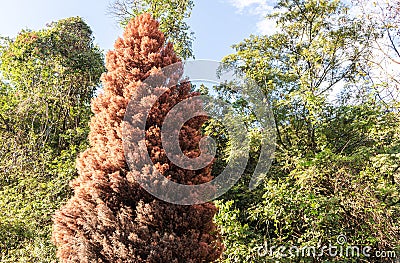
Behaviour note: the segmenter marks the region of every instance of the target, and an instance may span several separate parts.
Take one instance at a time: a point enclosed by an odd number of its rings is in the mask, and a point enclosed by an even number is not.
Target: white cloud
[[[250,11],[257,11],[251,13],[258,13],[264,9],[267,8],[267,9],[271,7],[270,6],[267,2],[266,0],[228,0],[228,2],[236,8],[237,8],[239,12],[242,12],[246,10],[244,9],[250,9]]]
[[[269,20],[265,19],[260,21],[257,23],[257,28],[259,32],[260,33],[264,35],[271,35],[275,33],[277,33],[276,21],[272,20]]]
[[[275,21],[268,20],[264,17],[273,11],[275,0],[227,0],[230,4],[236,8],[238,12],[242,14],[247,13],[251,15],[259,16],[259,21],[256,26],[257,26],[258,33],[265,34],[271,34],[276,32],[276,26]]]

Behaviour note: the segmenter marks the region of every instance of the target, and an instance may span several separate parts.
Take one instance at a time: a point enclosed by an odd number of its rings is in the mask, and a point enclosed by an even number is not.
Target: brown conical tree
[[[54,215],[53,241],[57,247],[57,255],[61,262],[163,262],[168,263],[177,262],[211,262],[220,257],[222,246],[212,218],[217,210],[212,203],[188,206],[174,205],[157,199],[141,188],[129,170],[124,154],[122,137],[124,116],[130,99],[138,95],[137,91],[142,82],[154,72],[179,61],[173,50],[172,44],[165,45],[163,35],[158,28],[158,22],[152,19],[147,13],[134,19],[127,25],[123,37],[118,39],[115,44],[115,49],[107,54],[107,72],[103,76],[104,92],[92,101],[92,109],[95,114],[91,121],[89,138],[91,147],[80,155],[77,166],[79,177],[70,183],[75,195]],[[212,180],[209,167],[196,171],[186,171],[170,163],[161,148],[160,126],[166,110],[170,109],[175,103],[196,95],[190,92],[190,83],[171,88],[161,97],[153,108],[146,126],[146,142],[149,154],[153,162],[163,175],[176,182],[191,184],[198,184]],[[184,124],[181,138],[185,154],[191,158],[199,155],[198,145],[200,135],[199,126],[204,120],[200,118]]]

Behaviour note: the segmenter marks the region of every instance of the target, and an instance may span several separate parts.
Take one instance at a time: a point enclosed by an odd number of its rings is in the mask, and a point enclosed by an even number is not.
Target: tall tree
[[[78,161],[79,177],[71,183],[75,194],[55,216],[53,239],[58,248],[58,257],[63,262],[211,262],[217,259],[221,252],[221,246],[213,220],[216,209],[212,203],[187,206],[174,205],[155,198],[144,190],[135,179],[135,174],[140,172],[140,177],[153,177],[149,170],[129,170],[125,159],[122,135],[126,122],[122,122],[128,105],[132,97],[138,109],[149,101],[152,95],[147,89],[140,89],[142,82],[160,69],[179,61],[173,50],[172,44],[165,45],[163,33],[158,29],[158,22],[147,13],[137,17],[127,24],[123,37],[118,39],[115,44],[115,49],[107,54],[107,73],[103,75],[104,92],[93,100],[92,108],[95,115],[92,119],[89,137],[91,147],[82,154]],[[151,159],[163,175],[178,183],[187,184],[203,183],[212,179],[209,167],[196,171],[189,171],[178,167],[167,161],[165,150],[162,150],[160,128],[168,111],[177,103],[196,94],[190,92],[191,87],[188,83],[173,87],[166,91],[149,113],[146,125],[146,145]],[[198,148],[199,128],[202,122],[198,120],[184,125],[181,134],[183,151],[189,156],[196,156],[199,152]],[[146,113],[134,110],[132,118],[127,123],[137,120],[137,116]],[[145,156],[137,155],[134,162],[140,162]],[[128,129],[135,138],[137,131]]]
[[[191,15],[191,11],[194,5],[193,0],[116,0],[109,8],[111,14],[116,17],[122,26],[126,26],[128,22],[131,18],[139,15],[145,12],[152,14],[152,16],[160,22],[160,29],[166,37],[167,41],[174,43],[174,49],[178,56],[183,59],[194,57],[192,46],[194,38],[194,33],[190,31],[190,28],[186,21]]]
[[[0,238],[0,253],[2,260],[12,262],[54,262],[55,252],[50,240],[52,223],[51,218],[57,208],[70,193],[68,183],[75,175],[75,160],[78,152],[86,148],[86,140],[88,129],[87,123],[90,117],[90,101],[99,84],[99,78],[104,69],[102,52],[94,44],[91,28],[80,18],[76,17],[53,22],[44,29],[36,31],[24,30],[14,39],[3,39],[0,51],[0,69],[1,73],[0,96]]]
[[[250,193],[245,188],[248,184],[239,184],[224,196],[217,219],[222,228],[227,248],[223,262],[256,262],[275,259],[288,260],[290,247],[302,248],[310,246],[316,247],[316,254],[304,257],[293,251],[292,258],[311,262],[345,260],[346,256],[331,257],[327,253],[317,256],[324,245],[338,245],[337,237],[344,233],[348,239],[348,245],[362,244],[383,250],[394,250],[399,248],[399,172],[394,160],[398,160],[399,127],[396,121],[396,112],[387,112],[366,83],[364,71],[372,54],[372,41],[378,33],[367,23],[350,15],[349,7],[337,0],[279,0],[276,6],[276,12],[267,17],[276,21],[279,33],[266,36],[252,36],[235,46],[236,53],[224,58],[225,66],[241,71],[258,83],[270,103],[275,118],[277,137],[277,149],[274,162],[266,179],[255,191]],[[240,100],[240,94],[223,87],[223,92]],[[288,249],[283,252],[273,247],[283,246]],[[335,100],[331,92],[336,92],[341,95]],[[391,165],[383,166],[384,160],[390,160]]]

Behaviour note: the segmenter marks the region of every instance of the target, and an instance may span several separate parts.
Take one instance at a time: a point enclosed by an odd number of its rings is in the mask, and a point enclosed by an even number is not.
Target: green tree
[[[166,40],[172,42],[174,45],[174,49],[180,58],[185,59],[194,57],[192,46],[194,35],[186,21],[190,18],[192,9],[194,5],[193,0],[115,0],[114,4],[111,4],[109,9],[111,14],[116,18],[123,27],[125,27],[132,17],[135,17],[143,13],[149,13],[160,22],[160,30],[166,35]]]
[[[50,240],[52,223],[51,218],[55,211],[70,193],[68,182],[76,175],[75,162],[77,154],[85,148],[90,115],[90,101],[99,85],[99,79],[104,69],[102,52],[93,43],[92,31],[80,17],[61,20],[50,24],[44,29],[37,31],[25,30],[20,32],[15,39],[4,38],[0,50],[1,87],[0,92],[0,142],[1,146],[0,163],[0,248],[1,260],[7,262],[52,262],[56,257]]]
[[[304,247],[309,246],[321,247],[330,243],[337,245],[336,238],[342,234],[347,236],[349,244],[362,244],[385,250],[399,249],[399,220],[400,216],[399,197],[400,186],[398,162],[399,126],[396,120],[397,110],[389,111],[379,99],[364,73],[370,68],[368,62],[372,55],[372,41],[379,33],[362,20],[349,15],[349,7],[337,0],[279,0],[275,12],[267,17],[277,22],[278,33],[267,36],[252,36],[235,46],[236,53],[224,58],[225,68],[238,70],[257,82],[271,105],[276,125],[277,149],[274,162],[264,182],[253,192],[246,190],[251,168],[240,183],[223,197],[219,204],[220,212],[216,218],[224,234],[226,249],[224,262],[256,262],[275,259],[287,260],[276,248],[274,256],[266,246]],[[331,257],[325,253],[322,257],[292,257],[297,261],[347,260],[357,262],[357,258]],[[221,88],[221,94],[226,94],[240,102],[240,93],[234,92],[227,86]],[[331,92],[341,90],[337,99],[332,98]],[[268,250],[260,256],[258,251],[263,248]],[[239,103],[244,109],[247,103]],[[248,168],[255,167],[250,162]]]

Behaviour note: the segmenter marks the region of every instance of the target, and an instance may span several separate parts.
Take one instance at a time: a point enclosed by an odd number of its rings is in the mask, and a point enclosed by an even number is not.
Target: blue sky
[[[252,34],[268,32],[271,25],[262,23],[264,14],[271,8],[268,0],[195,0],[195,6],[189,23],[195,33],[196,39],[194,43],[194,50],[196,59],[208,59],[219,60],[234,51],[229,47]],[[15,0],[13,1],[4,1],[0,10],[0,35],[13,37],[22,29],[28,28],[35,30],[42,28],[49,22],[73,16],[82,16],[91,27],[95,35],[96,41],[103,50],[111,49],[116,38],[122,33],[114,19],[107,14],[107,8],[112,0],[30,0]]]

